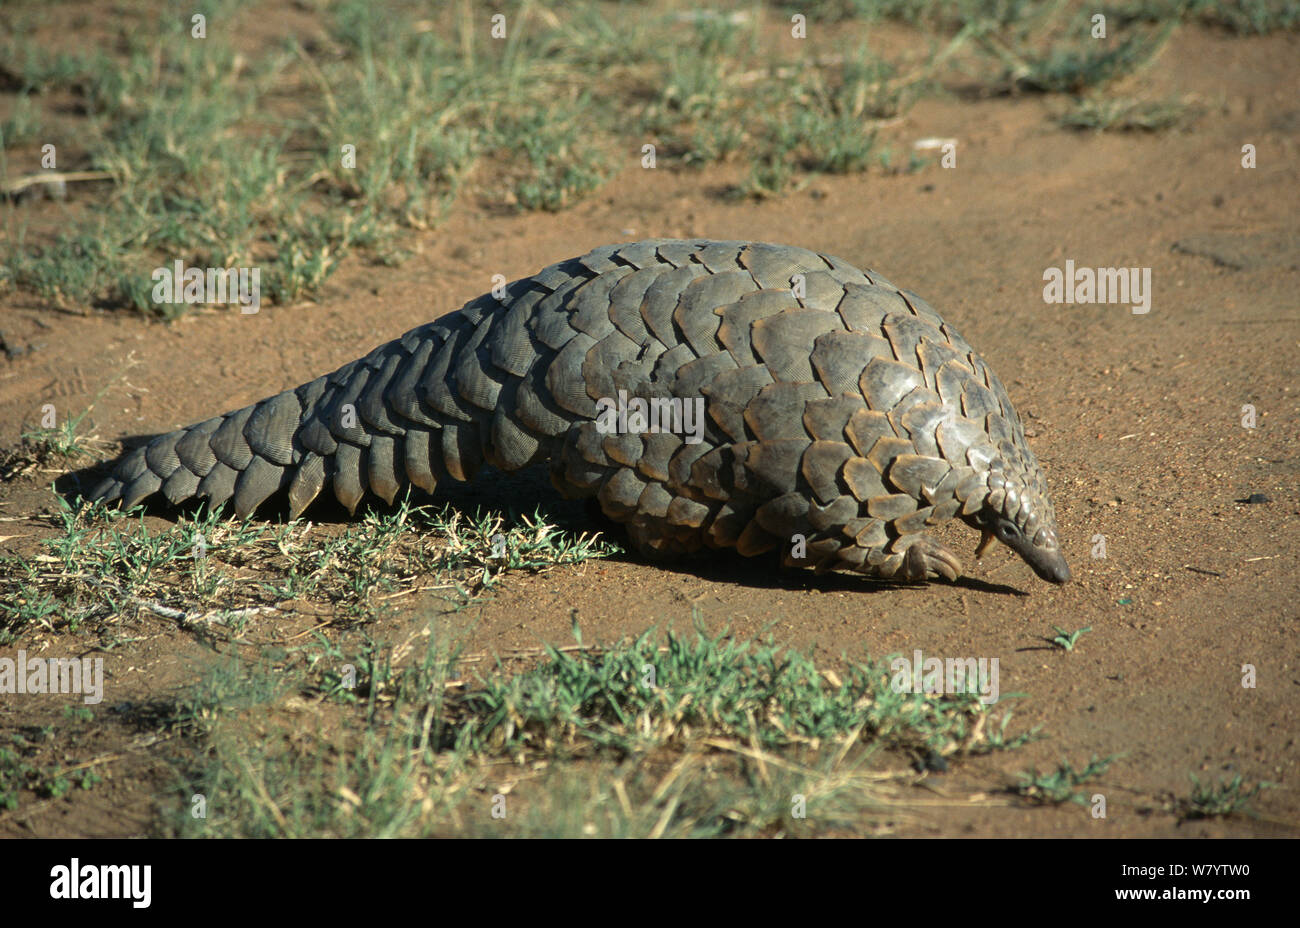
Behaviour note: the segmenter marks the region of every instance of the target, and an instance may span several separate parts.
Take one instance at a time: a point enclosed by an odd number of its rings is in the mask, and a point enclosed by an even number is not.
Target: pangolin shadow
[[[652,562],[666,572],[724,584],[770,590],[869,593],[951,587],[972,592],[1020,596],[1031,595],[1021,589],[966,576],[959,576],[956,581],[938,580],[912,582],[871,578],[844,571],[829,571],[823,574],[785,567],[774,553],[755,557],[744,557],[733,551],[710,551],[697,557]],[[632,554],[619,558],[628,562],[648,563]]]
[[[817,573],[783,567],[776,553],[747,558],[731,550],[715,551],[654,561],[637,553],[629,542],[625,527],[605,516],[595,499],[567,499],[552,486],[545,464],[506,474],[486,464],[470,483],[449,482],[440,486],[432,496],[412,486],[409,499],[413,505],[448,506],[467,517],[498,511],[511,520],[538,512],[558,527],[576,533],[597,531],[623,549],[608,560],[635,565],[650,565],[669,574],[755,589],[869,593],[930,586],[949,586],[973,592],[1021,596],[1029,595],[1017,588],[962,575],[955,581],[911,582],[875,579],[844,572]],[[345,524],[357,521],[367,512],[388,513],[396,508],[369,494],[353,515],[332,497],[322,493],[302,517],[320,524]],[[54,481],[54,490],[70,502],[88,494],[116,463],[116,459],[66,473]],[[180,514],[194,516],[206,510],[206,502],[191,499],[174,505],[159,494],[152,494],[139,506],[145,514],[173,522]],[[287,496],[281,491],[257,509],[256,520],[281,523],[290,517]],[[157,437],[151,434],[123,438],[123,455]]]

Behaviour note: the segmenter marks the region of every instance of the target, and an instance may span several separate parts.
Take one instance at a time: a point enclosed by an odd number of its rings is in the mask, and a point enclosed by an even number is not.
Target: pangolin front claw
[[[946,546],[926,536],[922,536],[907,549],[900,572],[904,579],[913,580],[922,580],[934,575],[941,576],[951,581],[955,581],[962,571],[961,561]]]

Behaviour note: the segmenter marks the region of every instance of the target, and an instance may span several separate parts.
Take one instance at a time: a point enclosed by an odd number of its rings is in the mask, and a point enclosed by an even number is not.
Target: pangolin
[[[790,246],[737,241],[651,240],[602,247],[500,288],[318,379],[241,409],[160,436],[126,455],[90,496],[130,507],[158,492],[174,503],[198,496],[247,517],[282,490],[295,518],[327,489],[351,512],[369,492],[390,503],[409,483],[431,493],[444,480],[470,481],[484,463],[506,472],[548,461],[553,484],[567,497],[594,497],[644,555],[672,556],[728,548],[750,557],[779,548],[785,564],[907,580],[959,576],[961,561],[926,531],[956,516],[981,532],[977,557],[994,538],[1011,547],[1043,580],[1064,584],[1071,575],[1060,548],[1047,484],[1002,382],[954,328],[920,297],[842,259]]]

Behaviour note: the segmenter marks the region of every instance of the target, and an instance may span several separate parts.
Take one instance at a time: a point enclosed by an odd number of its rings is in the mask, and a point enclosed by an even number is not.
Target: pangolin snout
[[[1063,584],[1071,580],[1072,576],[1069,566],[1062,554],[1058,551],[1050,551],[1035,550],[1025,559],[1041,579],[1058,585]]]

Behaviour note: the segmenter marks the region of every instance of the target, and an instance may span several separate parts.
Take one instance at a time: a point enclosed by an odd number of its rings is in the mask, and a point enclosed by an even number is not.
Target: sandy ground
[[[315,305],[267,308],[255,316],[209,311],[166,326],[126,313],[63,315],[11,296],[1,307],[5,340],[36,349],[0,364],[0,445],[12,444],[47,402],[76,413],[112,381],[93,413],[98,434],[114,440],[169,430],[304,382],[485,291],[496,272],[513,279],[600,244],[651,237],[777,240],[842,256],[926,297],[977,348],[1005,381],[1047,472],[1074,581],[1060,589],[1041,582],[1004,548],[975,563],[975,534],[961,525],[944,534],[964,554],[967,576],[957,583],[884,590],[853,576],[777,575],[738,558],[661,568],[627,557],[531,577],[511,577],[481,605],[446,620],[479,651],[569,640],[569,610],[577,607],[588,640],[613,640],[656,623],[686,623],[696,609],[707,627],[755,636],[765,630],[826,660],[901,652],[999,658],[1002,693],[1023,692],[1014,724],[1042,725],[1049,738],[1012,754],[972,762],[928,781],[943,801],[899,829],[905,835],[1295,835],[1300,824],[1300,647],[1297,643],[1300,365],[1300,185],[1300,35],[1239,40],[1201,29],[1181,29],[1148,76],[1151,93],[1195,94],[1206,111],[1190,128],[1156,135],[1070,133],[1047,119],[1055,100],[1033,97],[923,101],[910,112],[900,138],[957,138],[956,168],[929,167],[917,174],[821,178],[784,200],[734,202],[717,194],[741,169],[696,172],[627,168],[591,200],[559,215],[502,216],[465,202],[397,270],[348,263]],[[106,782],[90,792],[0,815],[0,834],[135,834],[149,822],[151,789],[168,785],[156,754],[164,745],[105,766]],[[1030,764],[1083,763],[1092,755],[1122,755],[1101,782],[1109,816],[1095,821],[1084,808],[1022,809],[985,798]],[[114,702],[160,695],[190,679],[205,646],[185,634],[156,632],[115,652]],[[1151,312],[1136,315],[1123,305],[1047,305],[1042,272],[1070,259],[1078,266],[1151,268]],[[1254,802],[1260,817],[1180,825],[1162,803],[1190,792],[1189,772],[1210,780],[1236,773],[1278,784]],[[3,546],[22,546],[51,531],[43,516],[53,510],[46,473],[0,485]],[[53,703],[0,701],[0,733],[57,719]],[[109,726],[83,735],[80,754],[108,751],[134,733]],[[1092,628],[1072,654],[1044,646],[1052,625]],[[486,501],[517,502],[521,485],[487,474],[480,488]],[[413,628],[434,605],[414,595],[388,623]],[[78,639],[36,634],[19,645],[65,654]],[[1258,167],[1241,167],[1244,144],[1257,146]],[[1257,409],[1257,428],[1241,426],[1243,404]],[[1256,668],[1257,686],[1243,688],[1243,664]],[[1103,535],[1107,557],[1092,557]]]

